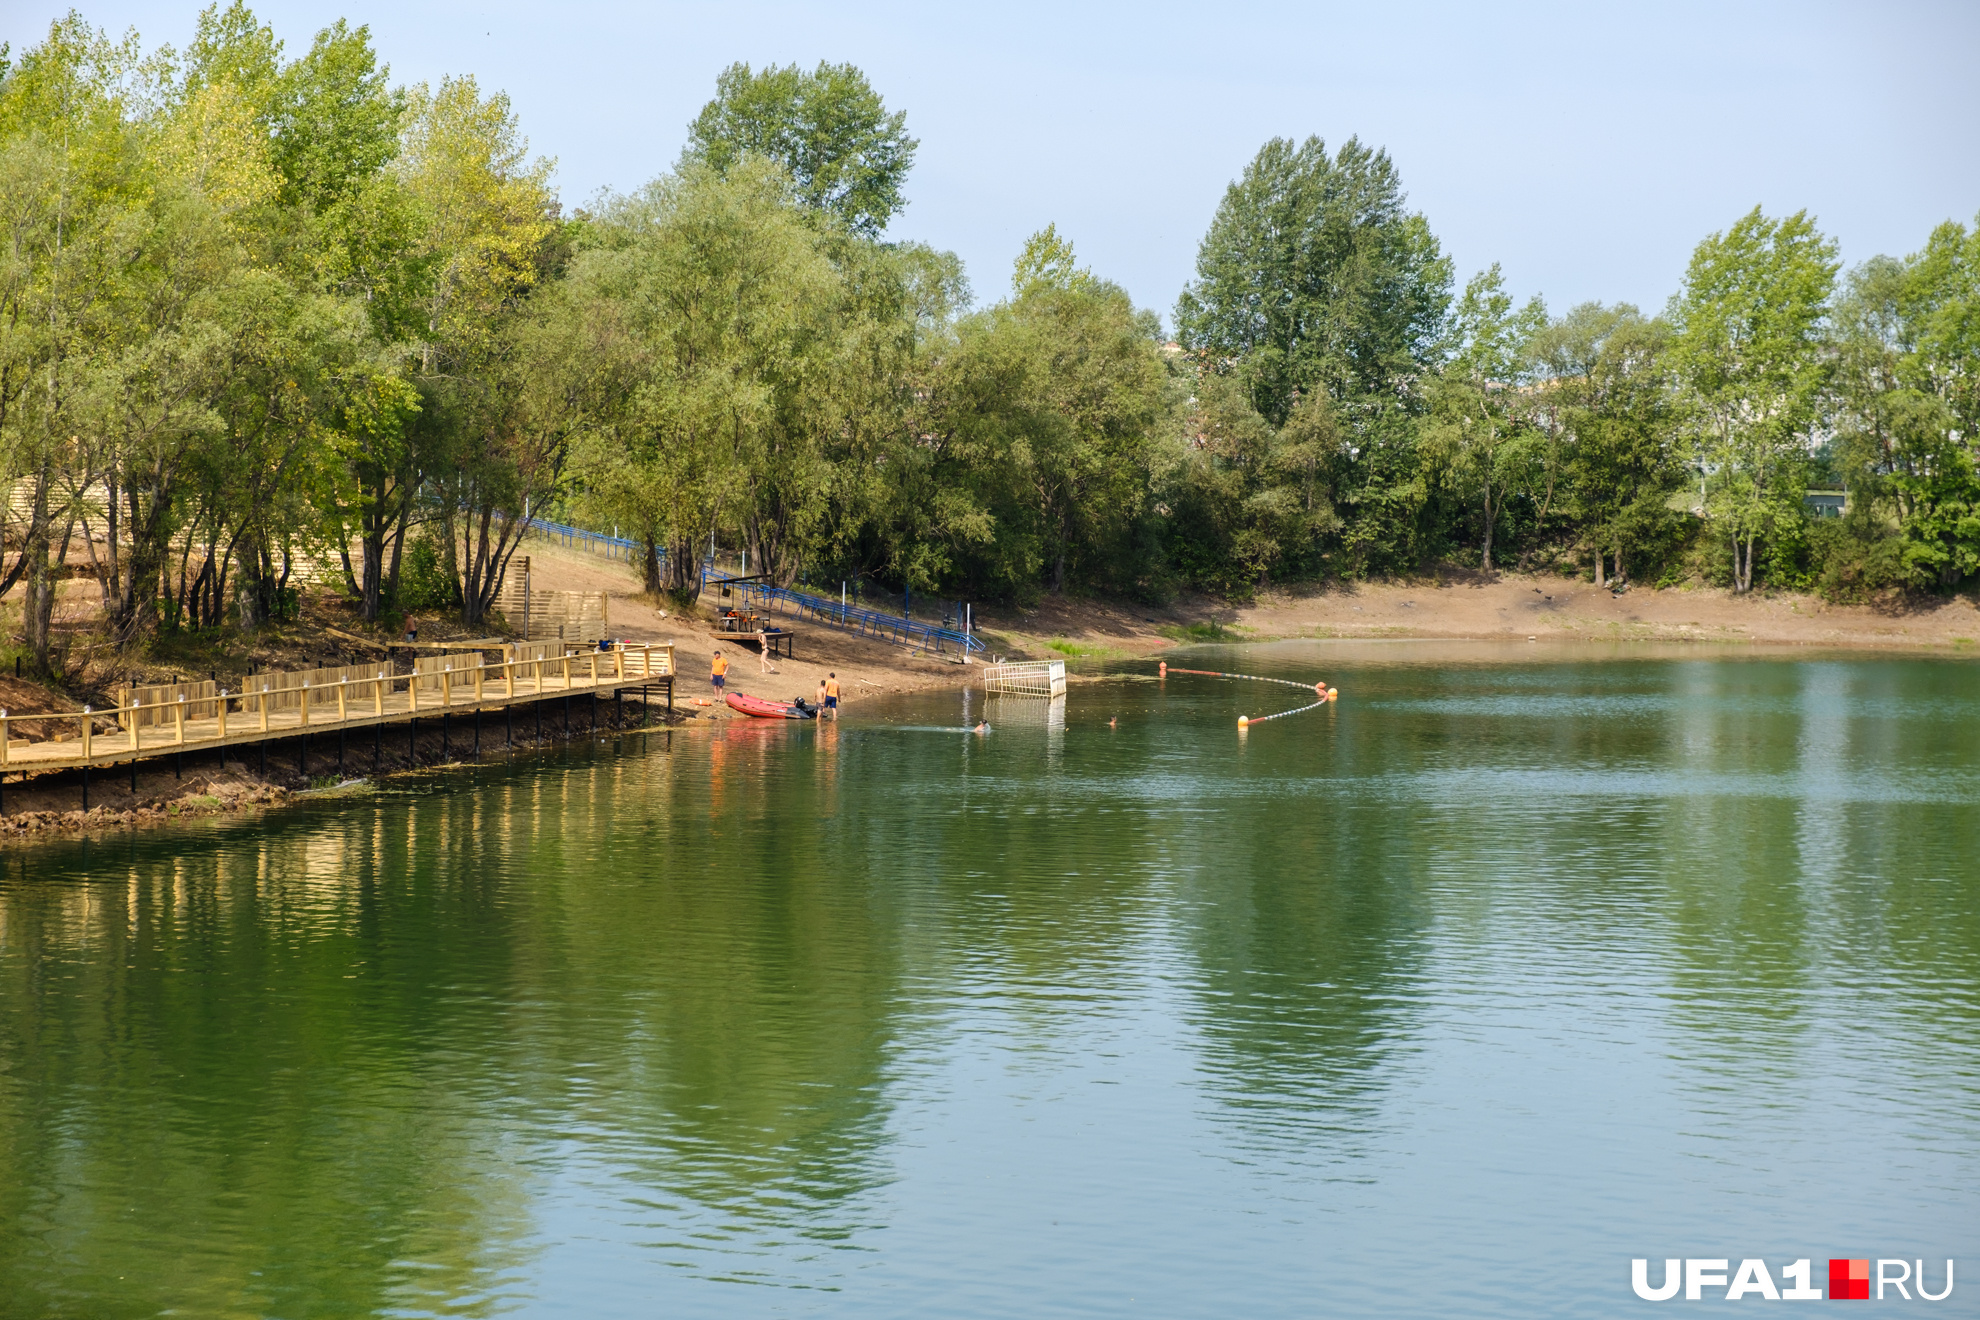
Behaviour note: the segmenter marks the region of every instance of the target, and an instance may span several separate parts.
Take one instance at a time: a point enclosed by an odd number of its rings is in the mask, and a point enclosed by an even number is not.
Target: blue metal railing
[[[756,600],[775,612],[794,611],[797,616],[901,644],[922,646],[939,654],[954,652],[967,654],[985,651],[983,643],[971,634],[898,615],[865,609],[797,590],[711,575],[710,584],[732,581],[746,603]]]
[[[743,602],[758,601],[778,612],[789,610],[804,618],[901,644],[922,646],[939,654],[984,652],[984,644],[972,634],[903,616],[850,605],[802,591],[737,579],[736,575],[714,569],[712,557],[702,563],[703,587],[730,583],[742,592]],[[633,562],[645,551],[643,542],[533,517],[530,529],[568,546],[594,550],[613,558]],[[663,546],[659,554],[664,564],[667,554]]]
[[[530,530],[540,533],[566,546],[597,551],[611,558],[633,562],[644,549],[643,542],[591,531],[533,516],[530,522]],[[665,551],[662,547],[661,558],[665,560]]]

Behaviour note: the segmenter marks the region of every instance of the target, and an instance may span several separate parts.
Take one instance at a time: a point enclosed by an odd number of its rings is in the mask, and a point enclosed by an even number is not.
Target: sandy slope
[[[1980,642],[1980,608],[1967,596],[1898,610],[1828,605],[1814,597],[1791,595],[1734,596],[1726,591],[1632,589],[1620,596],[1577,580],[1509,575],[1401,583],[1361,583],[1302,593],[1268,593],[1254,604],[1236,607],[1201,599],[1160,610],[1104,602],[1047,600],[1033,610],[979,611],[986,629],[1001,631],[1014,647],[1036,651],[1056,638],[1118,654],[1146,654],[1183,639],[1185,628],[1215,623],[1239,640],[1308,637],[1633,640],[1643,639],[1965,651]]]
[[[720,601],[711,593],[698,615],[663,614],[643,597],[634,567],[580,550],[568,550],[531,541],[533,587],[538,590],[608,591],[610,635],[636,641],[674,641],[682,681],[678,692],[686,711],[704,719],[735,717],[713,699],[708,677],[713,650],[720,646],[731,661],[728,688],[779,701],[801,696],[810,701],[827,672],[837,673],[846,705],[877,694],[964,683],[970,671],[952,661],[925,657],[901,647],[794,620],[781,621],[796,633],[793,658],[774,660],[776,673],[764,672],[756,647],[721,640],[711,619]],[[710,702],[708,706],[694,706],[697,697]]]

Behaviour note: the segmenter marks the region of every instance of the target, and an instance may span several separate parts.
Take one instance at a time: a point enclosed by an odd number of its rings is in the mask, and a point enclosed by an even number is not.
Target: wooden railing
[[[14,716],[0,709],[0,768],[31,770],[139,758],[197,747],[210,748],[311,732],[501,706],[553,696],[671,680],[675,672],[673,644],[630,644],[492,661],[458,656],[436,657],[405,675],[378,665],[252,675],[244,691],[231,693],[206,682],[163,688],[133,688],[129,703],[110,709]],[[15,738],[15,728],[31,724],[54,733],[39,742]],[[96,721],[115,718],[117,729],[98,733]],[[338,677],[310,683],[309,678],[330,673]]]

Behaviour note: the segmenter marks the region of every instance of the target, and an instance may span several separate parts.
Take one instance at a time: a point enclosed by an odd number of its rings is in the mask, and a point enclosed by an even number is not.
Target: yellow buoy
[[[1244,729],[1248,727],[1249,721],[1247,717],[1239,716],[1237,723],[1239,728]]]
[[[1329,689],[1326,695],[1326,699],[1330,702],[1337,701],[1340,694],[1338,689]]]

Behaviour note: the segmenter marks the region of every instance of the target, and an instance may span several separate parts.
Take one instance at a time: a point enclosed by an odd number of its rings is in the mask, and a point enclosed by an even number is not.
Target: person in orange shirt
[[[835,672],[829,674],[823,686],[824,702],[826,710],[830,713],[829,717],[835,720],[839,703],[840,687]]]
[[[729,662],[718,649],[713,654],[711,664],[711,685],[720,694],[725,684],[725,676],[729,667]]]

